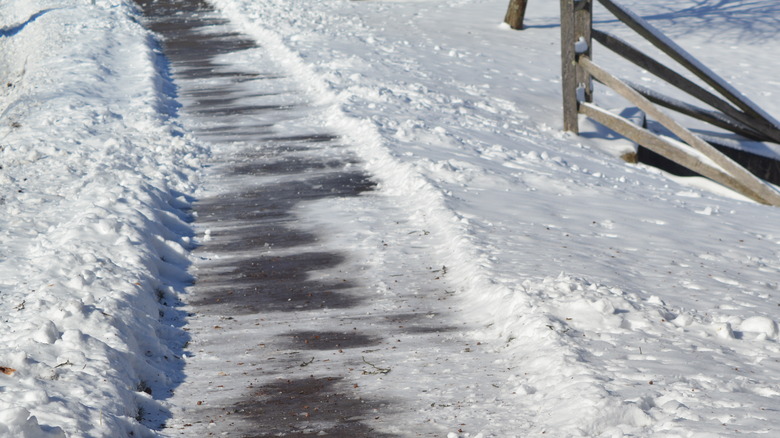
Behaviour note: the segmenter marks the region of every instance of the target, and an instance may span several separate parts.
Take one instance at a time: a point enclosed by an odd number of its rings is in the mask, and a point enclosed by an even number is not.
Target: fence
[[[564,129],[579,134],[578,115],[583,114],[652,151],[761,203],[780,207],[780,193],[690,130],[684,127],[659,107],[664,107],[754,140],[780,143],[780,124],[769,115],[679,46],[636,14],[612,0],[596,0],[618,19],[712,88],[720,97],[616,37],[593,28],[592,12],[594,0],[561,0],[562,72]],[[707,109],[682,101],[618,78],[592,61],[592,39],[622,57],[713,108]],[[634,104],[646,114],[676,135],[682,142],[656,134],[598,106],[593,103],[593,80],[600,82]]]

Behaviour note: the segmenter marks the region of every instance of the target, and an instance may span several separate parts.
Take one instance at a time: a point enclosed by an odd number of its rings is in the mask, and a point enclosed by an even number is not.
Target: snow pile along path
[[[182,371],[172,346],[185,342],[181,333],[165,322],[176,314],[171,306],[187,278],[189,230],[183,210],[196,180],[197,150],[166,119],[174,111],[167,79],[161,74],[148,32],[137,23],[136,11],[123,0],[73,1],[19,0],[0,4],[0,112],[3,121],[0,130],[0,301],[2,305],[0,357],[2,388],[0,395],[0,435],[19,437],[66,436],[149,436],[149,426],[166,414],[156,399],[167,398],[171,378]]]

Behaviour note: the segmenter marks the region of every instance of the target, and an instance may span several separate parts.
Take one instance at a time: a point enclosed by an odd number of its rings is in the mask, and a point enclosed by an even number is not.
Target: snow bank
[[[11,0],[0,5],[0,115],[0,233],[3,243],[0,253],[0,285],[1,321],[0,366],[5,367],[0,395],[0,435],[28,437],[149,435],[165,412],[157,400],[165,398],[182,365],[169,345],[184,343],[182,333],[171,327],[177,294],[185,282],[189,228],[185,211],[199,165],[195,149],[165,117],[175,111],[163,65],[131,2],[123,0]]]

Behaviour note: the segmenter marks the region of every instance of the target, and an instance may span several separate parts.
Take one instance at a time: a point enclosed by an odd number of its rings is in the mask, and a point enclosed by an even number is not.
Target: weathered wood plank
[[[624,81],[631,87],[653,103],[708,123],[726,130],[743,136],[749,139],[759,141],[766,141],[770,140],[751,128],[719,112],[699,107],[663,94],[643,86],[628,81]]]
[[[620,20],[630,27],[681,65],[693,73],[724,96],[728,100],[753,117],[763,120],[776,128],[780,129],[780,123],[743,95],[727,82],[646,21],[628,9],[611,0],[598,0],[601,4]]]
[[[762,154],[750,147],[745,148],[743,143],[734,140],[711,135],[698,133],[699,137],[715,147],[761,179],[776,185],[780,185],[780,156],[769,157]]]
[[[598,80],[611,88],[622,96],[635,104],[649,116],[660,123],[692,147],[716,163],[735,179],[751,193],[750,197],[758,202],[775,206],[780,206],[780,193],[735,162],[682,126],[648,100],[622,81],[595,64],[588,57],[582,56],[579,59],[579,64]]]
[[[759,140],[780,143],[780,130],[763,120],[754,118],[740,111],[724,100],[673,70],[648,56],[616,36],[594,29],[592,33],[593,38],[607,48],[643,69],[716,109],[733,119],[761,134]]]
[[[671,142],[655,134],[648,130],[636,125],[630,121],[590,103],[580,103],[580,112],[617,133],[658,154],[697,173],[726,186],[749,198],[762,202],[760,199],[756,199],[754,192],[739,181],[721,169],[712,166],[694,155],[689,153]]]

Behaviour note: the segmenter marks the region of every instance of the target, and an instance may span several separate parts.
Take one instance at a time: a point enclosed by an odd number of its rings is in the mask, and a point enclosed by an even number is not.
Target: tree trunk
[[[505,22],[513,29],[522,30],[524,17],[528,0],[510,0],[507,12],[505,18]]]

